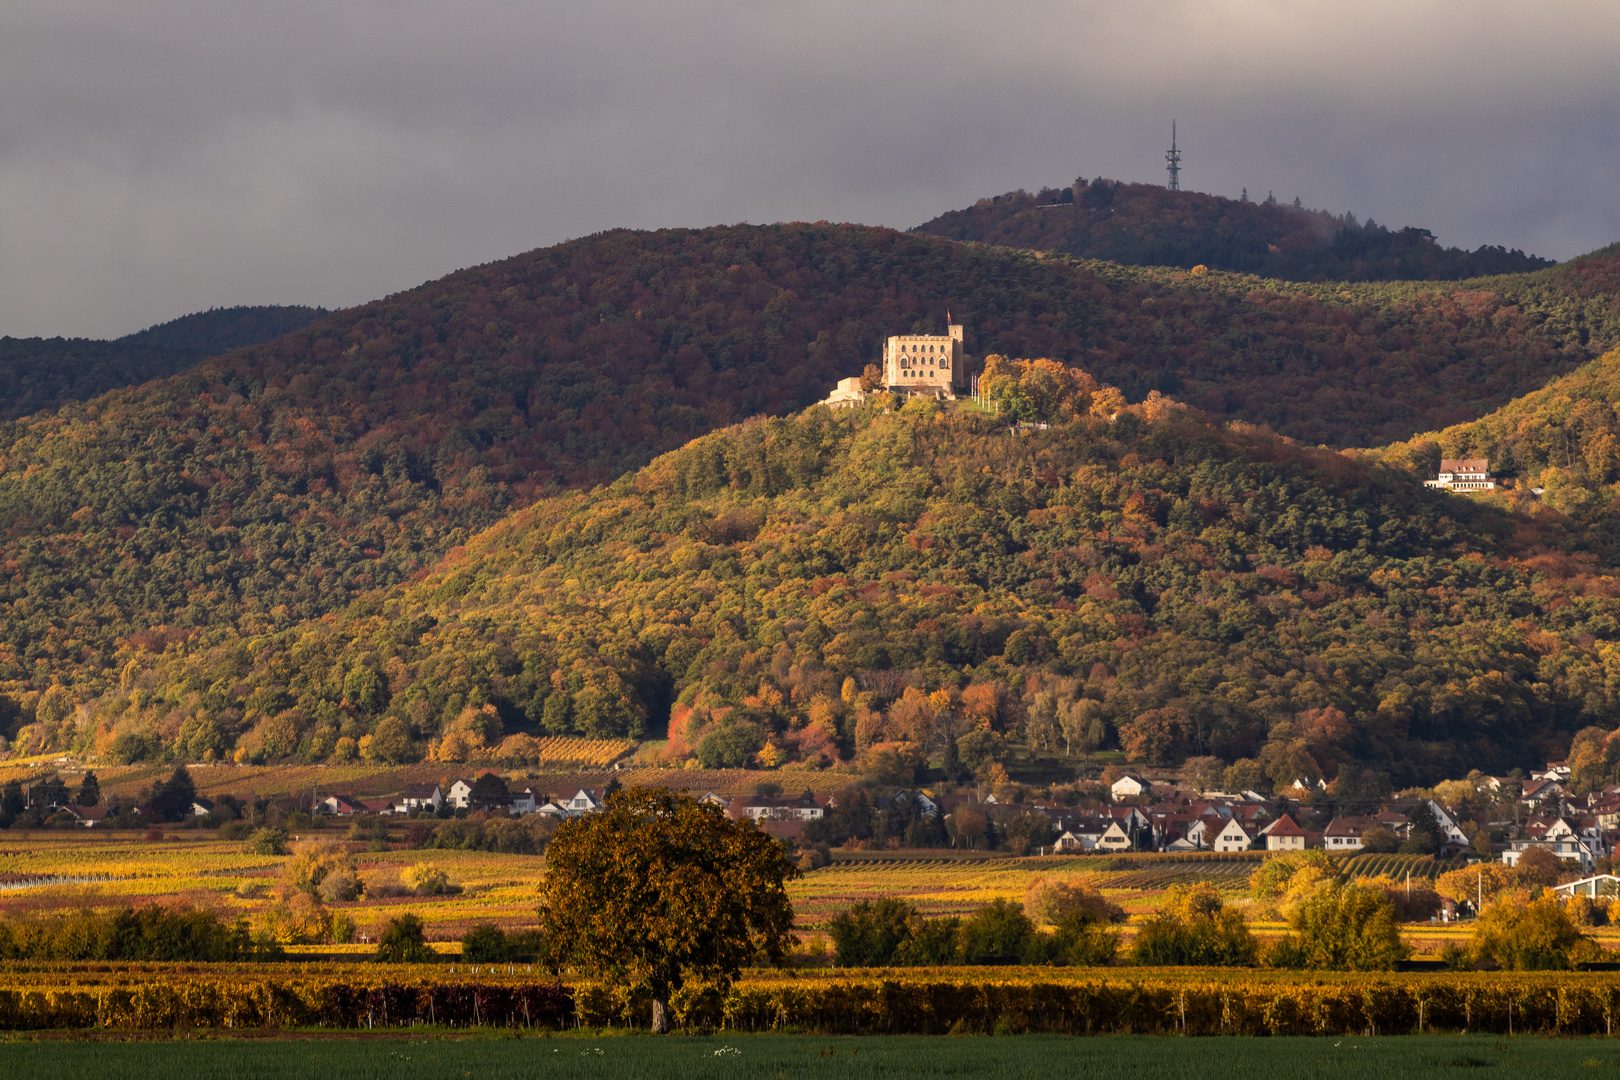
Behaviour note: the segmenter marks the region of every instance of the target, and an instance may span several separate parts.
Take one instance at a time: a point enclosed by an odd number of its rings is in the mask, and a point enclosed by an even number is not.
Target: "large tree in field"
[[[745,964],[760,954],[779,964],[790,944],[793,914],[784,883],[800,874],[779,843],[750,822],[728,820],[719,809],[682,794],[633,788],[611,794],[602,812],[563,823],[547,851],[548,872],[542,886],[541,925],[558,961],[591,971],[652,999],[654,1032],[667,1032],[669,997],[691,979],[709,981],[724,990]]]

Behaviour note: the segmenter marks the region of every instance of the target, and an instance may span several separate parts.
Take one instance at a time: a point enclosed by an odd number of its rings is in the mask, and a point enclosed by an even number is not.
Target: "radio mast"
[[[1167,170],[1169,176],[1168,189],[1172,191],[1179,191],[1179,174],[1181,154],[1176,145],[1176,123],[1173,118],[1172,127],[1172,147],[1166,152]]]

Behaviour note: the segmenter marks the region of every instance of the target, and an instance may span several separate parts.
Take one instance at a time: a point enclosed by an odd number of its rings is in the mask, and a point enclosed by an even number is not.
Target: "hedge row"
[[[676,1023],[685,1029],[782,1030],[831,1034],[984,1032],[1389,1035],[1426,1031],[1466,1031],[1500,1033],[1613,1034],[1620,1009],[1620,978],[1608,974],[1518,975],[1427,975],[1308,978],[1196,973],[1128,977],[1101,975],[1069,980],[846,977],[762,978],[741,980],[725,996],[705,987],[687,990],[670,1002]],[[369,983],[350,979],[205,976],[160,976],[112,985],[16,985],[0,991],[0,1029],[270,1028],[295,1026],[353,1028],[434,1025],[546,1028],[646,1025],[648,1006],[597,984],[409,980]]]
[[[0,1029],[114,1028],[119,1029],[324,1027],[355,1028],[402,1026],[425,1023],[438,1025],[555,1028],[573,1022],[573,994],[559,983],[513,984],[450,982],[415,985],[390,982],[368,985],[322,980],[160,978],[116,986],[22,987],[0,990]]]

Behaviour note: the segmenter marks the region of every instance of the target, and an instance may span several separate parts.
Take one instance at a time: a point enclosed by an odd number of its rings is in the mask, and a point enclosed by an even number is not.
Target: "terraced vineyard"
[[[1389,854],[1358,854],[1347,857],[1344,862],[1346,872],[1353,877],[1369,877],[1386,876],[1397,879],[1404,879],[1409,872],[1413,878],[1427,878],[1432,880],[1441,874],[1464,865],[1463,861],[1458,859],[1437,859],[1432,856]]]

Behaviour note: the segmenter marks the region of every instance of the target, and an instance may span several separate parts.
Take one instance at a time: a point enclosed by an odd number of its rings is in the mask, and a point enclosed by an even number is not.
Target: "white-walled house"
[[[1227,822],[1224,828],[1215,836],[1211,846],[1212,850],[1219,852],[1231,852],[1246,851],[1250,849],[1254,839],[1238,820],[1234,819]]]
[[[1116,780],[1110,787],[1112,798],[1117,802],[1129,798],[1139,797],[1150,791],[1152,786],[1150,781],[1128,774]]]
[[[1303,851],[1306,846],[1306,833],[1287,813],[1260,830],[1265,838],[1267,851]]]

